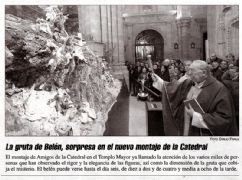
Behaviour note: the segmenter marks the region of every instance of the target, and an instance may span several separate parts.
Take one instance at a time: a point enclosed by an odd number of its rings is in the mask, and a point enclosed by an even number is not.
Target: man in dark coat
[[[168,83],[164,81],[156,75],[153,75],[153,86],[162,92],[163,115],[163,119],[165,135],[172,136],[190,135],[193,136],[238,136],[238,130],[236,126],[235,114],[231,97],[228,91],[224,85],[210,75],[208,64],[206,62],[199,60],[194,60],[189,69],[189,78],[181,82]],[[197,100],[205,113],[200,114],[200,113],[194,111],[192,107],[186,108],[183,100],[192,99],[194,98]]]
[[[134,77],[134,70],[135,68],[133,64],[131,64],[128,66],[129,76],[129,87],[131,95],[134,95],[135,94],[134,85],[135,87],[134,82],[135,84]]]
[[[136,96],[137,96],[138,92],[138,90],[139,84],[137,83],[138,79],[139,76],[141,72],[141,68],[140,63],[141,62],[137,61],[135,67],[133,67],[133,70],[131,78],[133,82],[133,94],[131,95]]]
[[[234,66],[230,69],[229,74],[229,78],[225,79],[222,81],[226,87],[227,87],[230,92],[232,96],[235,109],[236,118],[237,122],[237,127],[239,127],[239,71],[238,67]]]
[[[212,64],[212,71],[211,69],[212,74],[217,80],[221,81],[221,76],[222,78],[223,73],[220,69],[219,65],[220,65],[218,61],[213,61]]]
[[[215,53],[212,53],[210,57],[210,58],[207,59],[207,62],[211,64],[213,61],[217,61],[219,64],[222,60],[223,59],[218,58]]]

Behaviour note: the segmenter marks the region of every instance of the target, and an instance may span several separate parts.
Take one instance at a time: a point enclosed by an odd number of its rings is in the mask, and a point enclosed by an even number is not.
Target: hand
[[[155,74],[156,73],[151,73],[151,77],[153,81],[153,82],[157,82],[160,77]]]
[[[189,108],[185,107],[185,111],[186,111],[188,115],[192,117],[194,112],[195,112],[191,105],[189,103]]]

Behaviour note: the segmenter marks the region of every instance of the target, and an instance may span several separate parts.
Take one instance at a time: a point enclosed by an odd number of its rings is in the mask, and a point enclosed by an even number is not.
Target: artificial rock
[[[107,115],[113,104],[115,103],[121,87],[121,82],[113,78],[108,65],[103,62],[103,60],[95,55],[82,40],[79,36],[68,35],[64,28],[64,23],[67,17],[56,7],[49,7],[47,10],[47,19],[39,19],[35,22],[6,14],[6,47],[5,51],[6,57],[6,63],[5,67],[6,71],[6,135],[59,136],[68,136],[72,135],[76,136],[85,135],[103,135],[105,128],[105,123],[107,119]]]

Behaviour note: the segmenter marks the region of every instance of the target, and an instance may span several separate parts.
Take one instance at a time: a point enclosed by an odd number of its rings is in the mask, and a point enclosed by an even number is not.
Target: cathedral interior
[[[157,98],[140,99],[134,91],[137,87],[133,85],[132,69],[137,63],[150,66],[157,65],[158,69],[166,60],[170,60],[181,63],[187,60],[203,60],[208,62],[211,57],[215,56],[222,61],[232,57],[234,62],[239,60],[239,6],[235,5],[62,5],[54,7],[30,5],[25,6],[17,5],[5,6],[6,19],[5,26],[5,49],[6,61],[5,65],[6,83],[6,135],[13,136],[17,135],[46,136],[76,135],[133,136],[161,135],[155,124],[149,124],[147,119],[159,117],[159,103],[157,113],[151,110],[150,101],[158,102]],[[79,59],[66,63],[60,62],[54,65],[50,59],[54,57],[52,48],[61,49],[65,43],[63,57],[74,48]],[[47,101],[51,99],[57,103],[64,99],[73,103],[75,107],[63,108],[63,104],[54,108],[44,108]],[[50,81],[52,90],[48,91],[40,91],[43,82]],[[155,90],[147,88],[148,94],[158,94]],[[35,101],[40,97],[46,97],[46,102]],[[71,36],[75,37],[70,40],[72,44],[69,48],[67,39]],[[53,12],[46,11],[48,8],[56,13],[56,19],[52,18]],[[54,111],[61,111],[55,118],[53,114]],[[43,47],[50,47],[47,52]],[[41,106],[40,110],[33,107]],[[46,72],[47,64],[50,70]],[[42,51],[41,55],[35,51]],[[46,12],[50,15],[48,20]],[[38,31],[36,22],[40,28]],[[38,45],[42,42],[46,42],[42,45]],[[22,97],[28,96],[27,100]],[[28,60],[27,64],[22,63]]]

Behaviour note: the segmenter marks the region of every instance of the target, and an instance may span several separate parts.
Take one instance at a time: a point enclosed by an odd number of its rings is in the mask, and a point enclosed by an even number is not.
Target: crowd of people
[[[130,91],[132,96],[137,96],[137,95],[141,90],[142,92],[142,82],[144,82],[143,85],[156,93],[158,92],[152,87],[152,81],[151,74],[154,73],[166,81],[169,82],[177,81],[178,80],[185,75],[186,69],[187,64],[192,62],[193,61],[189,61],[181,62],[180,60],[174,59],[165,59],[162,63],[158,61],[152,64],[153,67],[150,67],[149,63],[145,63],[137,61],[135,64],[131,64],[127,63],[129,74],[130,84],[129,82]],[[147,89],[144,89],[145,92],[147,92]],[[153,93],[149,91],[150,95],[151,94]]]
[[[142,92],[148,93],[149,97],[154,97],[150,100],[157,98],[157,94],[163,102],[162,90],[158,90],[154,86],[154,75],[158,77],[166,82],[172,82],[174,88],[174,84],[187,84],[183,82],[190,78],[190,80],[196,81],[196,73],[192,72],[192,68],[191,65],[197,64],[196,71],[200,69],[199,64],[201,64],[201,68],[206,66],[208,73],[204,73],[206,78],[200,78],[203,79],[207,79],[209,82],[210,76],[217,80],[221,85],[216,86],[220,87],[224,86],[231,95],[232,99],[233,106],[235,111],[235,118],[237,121],[237,128],[239,123],[239,59],[236,60],[232,54],[228,54],[225,59],[220,59],[213,53],[210,58],[205,61],[198,61],[173,59],[166,59],[161,62],[158,61],[153,63],[149,63],[149,61],[146,63],[137,61],[135,64],[126,64],[128,68],[129,72],[129,77],[130,81],[129,86],[131,95],[139,97],[139,93]],[[168,94],[171,92],[167,92]],[[203,77],[203,75],[200,76]]]
[[[128,68],[129,72],[129,78],[130,80],[129,85],[130,91],[132,96],[136,96],[141,91],[147,92],[147,88],[153,91],[156,91],[152,87],[152,80],[151,75],[153,72],[164,80],[168,82],[172,82],[181,80],[185,76],[189,66],[192,62],[192,60],[188,60],[182,61],[178,59],[165,59],[162,63],[158,61],[152,64],[153,67],[150,67],[149,63],[140,62],[138,61],[134,64],[127,63]],[[239,63],[237,59],[236,61],[232,54],[227,55],[225,60],[219,58],[214,54],[210,55],[212,56],[206,61],[209,65],[211,73],[216,79],[224,83],[225,85],[230,87],[233,83],[233,86],[239,82]],[[142,82],[146,88],[142,90]],[[232,87],[235,88],[237,87]]]

